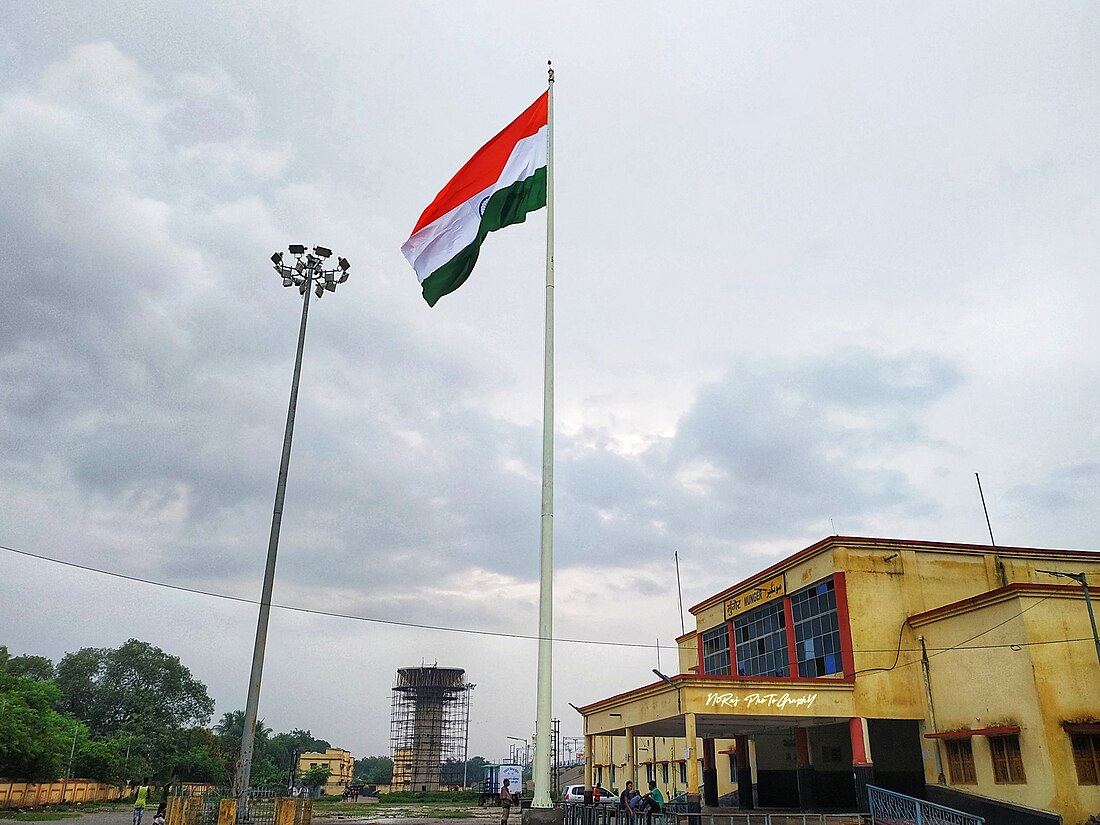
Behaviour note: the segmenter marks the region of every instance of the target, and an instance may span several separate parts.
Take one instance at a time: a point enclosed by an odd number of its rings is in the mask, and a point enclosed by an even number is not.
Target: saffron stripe
[[[470,159],[438,194],[431,204],[424,210],[411,234],[415,235],[420,229],[436,220],[497,182],[517,143],[535,134],[548,123],[548,91],[542,95],[518,117],[487,143]]]

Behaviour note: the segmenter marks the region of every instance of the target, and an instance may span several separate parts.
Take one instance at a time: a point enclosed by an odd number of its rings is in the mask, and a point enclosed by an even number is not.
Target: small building
[[[324,753],[310,752],[303,753],[299,756],[298,769],[299,778],[313,767],[327,767],[331,773],[322,790],[324,795],[338,796],[342,794],[346,786],[353,781],[354,759],[349,751],[331,747],[326,749]]]
[[[1100,809],[1100,655],[1081,583],[1052,573],[1081,575],[1100,585],[1100,552],[832,536],[806,548],[690,607],[696,627],[679,638],[679,673],[582,706],[585,726],[586,782],[616,789],[654,779],[667,796],[686,791],[689,805],[717,805],[721,794],[743,809],[762,807],[809,811],[866,810],[869,783],[965,810],[991,800],[1059,813],[1066,823],[1080,823]]]

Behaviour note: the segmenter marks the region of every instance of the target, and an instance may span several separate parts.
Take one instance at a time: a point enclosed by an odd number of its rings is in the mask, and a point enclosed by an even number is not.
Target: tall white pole
[[[539,633],[537,687],[533,808],[553,808],[553,802],[550,795],[552,692],[553,492],[554,370],[554,217],[553,158],[554,112],[553,107],[554,85],[554,70],[548,68],[548,109],[546,258],[543,453],[541,511]]]

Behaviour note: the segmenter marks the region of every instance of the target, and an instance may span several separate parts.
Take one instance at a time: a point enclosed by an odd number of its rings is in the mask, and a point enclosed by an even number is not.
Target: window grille
[[[1100,734],[1073,734],[1071,738],[1074,761],[1078,778],[1078,783],[1082,785],[1100,785]]]
[[[834,583],[831,578],[790,596],[794,629],[798,673],[799,677],[816,677],[842,673],[843,669]]]
[[[989,737],[989,741],[994,771],[994,782],[998,784],[1021,784],[1026,783],[1020,748],[1019,738],[1017,735]]]
[[[703,673],[709,675],[730,675],[730,647],[728,627],[724,621],[721,625],[704,632],[702,636],[703,666]]]
[[[946,746],[950,779],[952,784],[976,784],[976,775],[971,741],[968,737],[959,739],[946,739]]]
[[[753,610],[735,621],[736,650],[738,674],[742,676],[769,676],[784,677],[790,675],[786,631],[786,622],[782,599]]]

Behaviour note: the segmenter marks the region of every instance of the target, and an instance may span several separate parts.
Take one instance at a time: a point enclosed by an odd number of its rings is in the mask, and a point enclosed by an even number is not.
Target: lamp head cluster
[[[312,288],[319,299],[326,292],[335,292],[337,285],[345,282],[349,278],[350,263],[343,257],[338,258],[336,266],[330,270],[325,268],[326,261],[333,255],[332,250],[321,246],[316,246],[309,252],[303,244],[292,244],[288,246],[289,253],[296,259],[292,265],[284,263],[282,252],[275,252],[271,257],[274,269],[280,275],[284,287],[298,287],[300,294],[305,295],[308,290]]]

